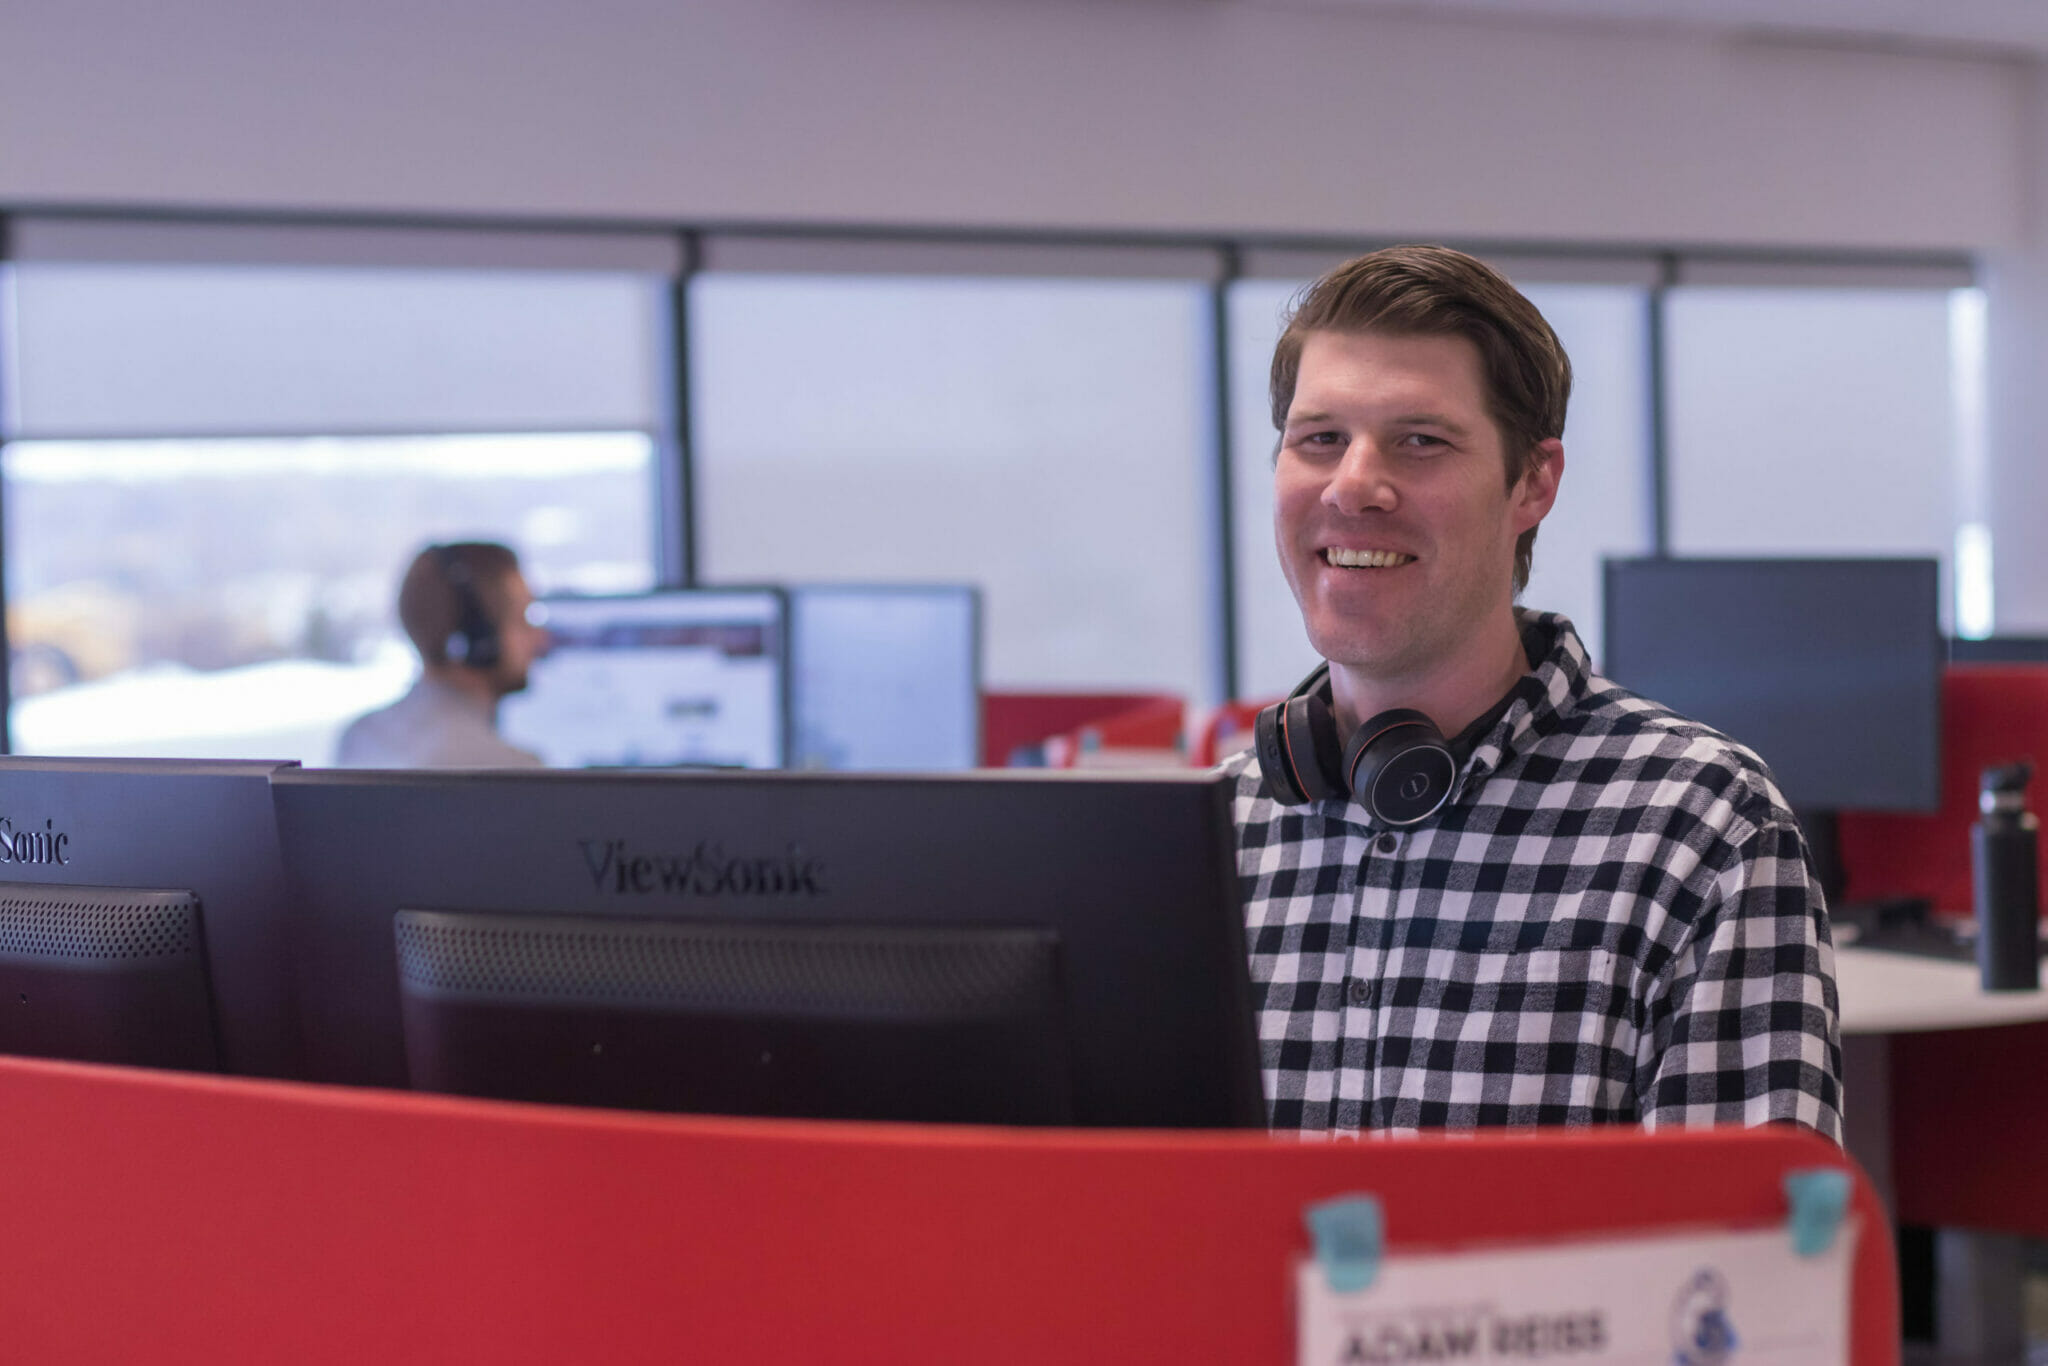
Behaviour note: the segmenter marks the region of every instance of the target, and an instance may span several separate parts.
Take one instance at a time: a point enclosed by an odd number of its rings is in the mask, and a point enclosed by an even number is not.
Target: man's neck
[[[1497,619],[1496,626],[1474,639],[1455,656],[1414,675],[1383,676],[1360,666],[1331,664],[1332,696],[1341,730],[1347,734],[1365,720],[1392,708],[1412,708],[1426,713],[1445,736],[1455,736],[1499,702],[1532,665],[1523,647],[1518,623],[1511,610]]]
[[[476,701],[483,707],[495,711],[501,695],[492,677],[487,672],[455,664],[431,664],[424,667],[424,675],[437,685],[457,692]]]

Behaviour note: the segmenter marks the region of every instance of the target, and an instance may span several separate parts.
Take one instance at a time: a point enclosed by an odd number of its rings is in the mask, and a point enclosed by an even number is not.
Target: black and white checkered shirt
[[[1523,644],[1537,666],[1518,683],[1501,718],[1476,740],[1443,812],[1406,831],[1377,827],[1363,805],[1335,798],[1291,808],[1259,795],[1261,775],[1253,753],[1234,757],[1240,874],[1270,1116],[1274,1128],[1316,1130],[1638,1122],[1648,1127],[1792,1120],[1840,1140],[1838,1008],[1826,914],[1799,829],[1761,761],[1731,740],[1597,676],[1564,617],[1522,612]]]

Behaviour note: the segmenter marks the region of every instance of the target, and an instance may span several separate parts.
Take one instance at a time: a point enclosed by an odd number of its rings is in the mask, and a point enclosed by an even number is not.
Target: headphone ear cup
[[[443,650],[449,662],[475,669],[489,669],[496,666],[501,656],[499,632],[483,602],[474,578],[467,565],[457,558],[453,547],[440,546],[433,549],[444,579],[454,596],[457,613],[456,625]]]
[[[1281,738],[1282,715],[1287,705],[1284,701],[1264,707],[1257,715],[1254,722],[1254,750],[1262,773],[1262,795],[1285,805],[1300,805],[1310,800],[1294,777]]]
[[[1339,756],[1334,718],[1329,707],[1318,695],[1296,695],[1261,712],[1255,727],[1255,741],[1268,795],[1284,804],[1297,805],[1343,794],[1333,765]]]
[[[1353,734],[1343,751],[1342,772],[1351,792],[1380,823],[1397,827],[1417,824],[1435,814],[1449,798],[1457,773],[1457,760],[1433,721],[1423,712],[1406,708],[1389,710],[1370,719]]]
[[[474,624],[464,632],[468,642],[465,664],[478,669],[494,668],[500,660],[499,636],[495,626],[483,612],[480,603]]]
[[[1333,711],[1320,696],[1311,693],[1290,699],[1282,718],[1282,735],[1297,782],[1311,801],[1346,795],[1339,768],[1340,748]]]

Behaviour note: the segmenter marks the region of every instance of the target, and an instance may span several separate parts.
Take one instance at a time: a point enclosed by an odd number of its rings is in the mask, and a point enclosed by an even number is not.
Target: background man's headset
[[[1266,795],[1289,806],[1346,794],[1359,800],[1379,823],[1397,827],[1417,824],[1435,814],[1448,799],[1457,773],[1457,759],[1432,720],[1414,709],[1390,709],[1371,718],[1340,744],[1330,691],[1328,663],[1312,672],[1285,700],[1261,710],[1254,724],[1255,747]]]
[[[473,574],[450,545],[434,545],[431,550],[439,570],[455,597],[457,616],[455,629],[445,642],[444,653],[449,662],[480,670],[492,668],[499,662],[501,651],[499,628],[484,604],[481,592]]]

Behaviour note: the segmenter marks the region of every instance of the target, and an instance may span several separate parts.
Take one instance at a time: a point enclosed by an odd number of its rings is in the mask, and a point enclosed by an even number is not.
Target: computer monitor
[[[0,760],[0,1053],[283,1077],[296,1072],[295,1015],[291,1000],[283,886],[269,782],[277,763],[8,757]]]
[[[499,729],[511,742],[537,753],[551,767],[670,766],[771,768],[783,765],[787,751],[786,597],[776,587],[668,590],[618,597],[547,597],[536,603],[536,615],[552,636],[551,650],[530,669],[528,687],[500,704]]]
[[[1643,559],[1608,560],[1605,568],[1604,673],[1627,687],[1726,733],[1756,751],[1770,766],[1788,800],[1799,809],[1932,810],[1940,804],[1940,683],[1945,653],[1938,623],[1938,566],[1932,559]]]
[[[969,585],[830,585],[804,585],[790,589],[793,767],[825,770],[933,772],[971,768],[979,764],[981,743],[979,592]]]
[[[388,773],[326,770],[279,774],[274,793],[298,921],[299,987],[309,1075],[316,1080],[675,1111],[868,1119],[1196,1127],[1264,1124],[1226,780],[1212,774],[1002,773],[866,776],[796,773]]]

